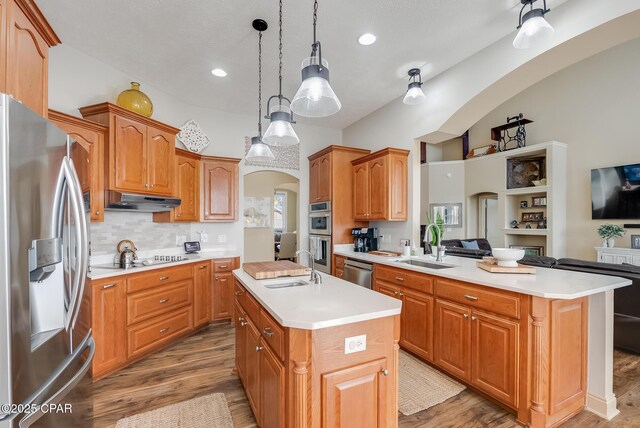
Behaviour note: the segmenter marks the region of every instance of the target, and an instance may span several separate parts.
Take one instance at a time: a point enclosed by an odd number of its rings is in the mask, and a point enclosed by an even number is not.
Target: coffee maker
[[[354,238],[354,251],[366,253],[370,251],[378,251],[378,240],[379,236],[377,228],[352,228],[352,235]]]

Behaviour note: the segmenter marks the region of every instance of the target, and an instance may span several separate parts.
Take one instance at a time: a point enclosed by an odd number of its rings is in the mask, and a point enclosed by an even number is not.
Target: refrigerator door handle
[[[83,340],[81,344],[74,352],[67,365],[60,371],[56,370],[57,378],[71,363],[75,361],[89,348],[89,353],[85,361],[79,371],[60,389],[48,399],[41,403],[38,410],[25,416],[19,423],[20,428],[28,428],[45,414],[42,410],[50,405],[58,404],[80,381],[90,369],[95,352],[95,343],[90,330],[87,335]],[[45,384],[45,389],[41,392],[43,393],[50,388],[55,379]]]
[[[88,266],[89,253],[88,232],[88,228],[85,215],[86,211],[79,179],[73,162],[70,158],[68,165],[70,181],[69,182],[70,193],[75,199],[75,205],[77,209],[74,209],[76,227],[79,229],[79,241],[77,245],[78,249],[76,257],[76,270],[75,285],[69,309],[67,321],[67,330],[74,327],[80,310],[82,298],[84,291]]]

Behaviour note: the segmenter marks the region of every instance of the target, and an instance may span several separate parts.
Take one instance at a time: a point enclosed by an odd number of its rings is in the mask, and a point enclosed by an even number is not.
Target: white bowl
[[[522,259],[526,253],[523,249],[503,248],[493,248],[492,251],[493,255],[498,261],[498,266],[509,267],[518,267],[517,261]]]

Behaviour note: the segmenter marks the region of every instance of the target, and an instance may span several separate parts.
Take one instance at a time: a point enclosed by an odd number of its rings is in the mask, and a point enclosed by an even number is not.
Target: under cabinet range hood
[[[122,193],[114,191],[107,191],[105,195],[106,199],[105,204],[105,210],[114,211],[120,211],[157,212],[167,212],[176,207],[180,206],[181,200],[177,198],[172,198],[126,193]]]

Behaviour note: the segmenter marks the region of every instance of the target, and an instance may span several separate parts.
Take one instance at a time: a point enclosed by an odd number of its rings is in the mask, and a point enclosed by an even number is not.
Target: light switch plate
[[[345,338],[345,354],[349,354],[364,351],[366,350],[366,335],[361,335]]]
[[[218,237],[218,243],[226,243],[227,241],[227,235],[225,234],[219,234]]]

